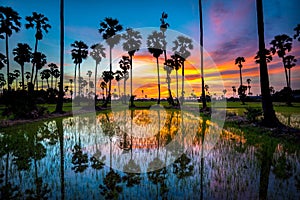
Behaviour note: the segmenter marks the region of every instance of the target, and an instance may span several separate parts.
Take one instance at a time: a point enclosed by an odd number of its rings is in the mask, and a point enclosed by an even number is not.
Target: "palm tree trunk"
[[[287,86],[289,89],[289,81],[288,76],[287,69],[284,65],[285,73],[285,74]],[[282,61],[284,64],[284,57],[282,57]]]
[[[6,56],[7,64],[6,62],[7,68],[7,85],[8,91],[11,91],[11,88],[9,82],[9,75],[10,71],[9,60],[9,50],[8,39],[8,35],[6,32],[6,39],[5,37],[6,41]]]
[[[157,104],[160,104],[160,81],[159,66],[159,62],[158,57],[156,58],[157,62],[157,67],[158,81],[158,97]]]
[[[38,75],[38,69],[36,69],[35,77],[34,82],[35,84],[36,82],[36,89],[38,92],[38,78],[37,73]]]
[[[288,71],[289,69],[289,81],[288,85],[290,85],[287,87],[291,88],[291,69],[289,67]]]
[[[127,100],[126,102],[127,95],[126,97],[126,78],[124,78],[124,102],[126,105]]]
[[[106,106],[108,102],[109,102],[111,98],[111,80],[109,80],[109,87],[108,94],[106,102]],[[110,61],[110,73],[112,73],[112,47],[110,47],[110,59],[109,57]]]
[[[33,63],[32,67],[32,71],[31,75],[32,73],[31,79],[31,83],[33,83],[33,75],[34,73],[35,63]],[[34,53],[38,52],[37,51],[38,41],[37,37],[36,39]],[[34,85],[35,84],[33,84],[33,85]]]
[[[75,64],[75,68],[74,79],[74,99],[76,96],[76,94],[77,90],[76,92],[77,85],[76,87],[77,82],[76,84],[77,79],[76,76],[77,68],[77,64]]]
[[[48,88],[49,90],[49,85],[48,78],[46,80]]]
[[[43,78],[42,80],[42,87],[41,85],[43,91]]]
[[[24,65],[21,65],[21,69],[22,83],[22,88],[23,92],[25,90],[25,86],[24,83],[25,85],[24,74]]]
[[[132,64],[133,63],[132,60],[133,57],[134,56],[130,55],[130,102],[131,100],[130,106],[133,107],[134,105],[133,99],[134,101],[133,97],[132,82],[132,67],[133,69]]]
[[[179,99],[178,88],[178,70],[176,70],[176,89],[177,95],[177,99]]]
[[[244,85],[242,83],[242,69],[241,71],[242,67],[239,67],[240,71],[240,86]]]
[[[200,57],[201,61],[200,65],[201,69],[201,76],[202,92],[201,97],[202,95],[202,108],[203,110],[207,108],[206,99],[205,90],[204,85],[205,87],[204,76],[204,70],[203,53],[203,22],[202,5],[202,0],[199,0],[199,8],[200,26]]]
[[[53,90],[53,75],[51,75],[51,87]]]
[[[266,55],[262,53],[261,54],[260,69],[260,82],[261,86],[262,102],[263,115],[264,117],[263,122],[265,125],[274,127],[278,125],[279,123],[274,111],[271,97],[269,89],[269,80],[267,64],[266,59]],[[264,31],[263,10],[262,0],[256,0],[257,12],[258,37],[259,41],[259,52],[263,52],[265,51]]]
[[[80,67],[80,62],[78,65],[78,81],[79,79],[78,86],[78,94],[80,98],[81,96],[81,80],[82,82],[81,78]]]
[[[97,101],[97,71],[98,65],[96,62],[95,71],[95,81],[94,79],[95,83],[95,86],[94,84],[95,90],[95,103],[94,103],[96,107]]]
[[[184,78],[185,80],[184,69],[184,60],[182,63],[182,90],[181,99],[181,103],[183,106],[184,98],[184,80],[185,82]]]

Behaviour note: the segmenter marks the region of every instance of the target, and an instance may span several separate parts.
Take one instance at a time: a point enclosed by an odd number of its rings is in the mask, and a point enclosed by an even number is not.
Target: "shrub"
[[[246,108],[247,111],[245,113],[247,120],[249,120],[251,122],[256,122],[258,117],[260,117],[262,114],[262,110],[259,108],[255,108],[250,107]]]

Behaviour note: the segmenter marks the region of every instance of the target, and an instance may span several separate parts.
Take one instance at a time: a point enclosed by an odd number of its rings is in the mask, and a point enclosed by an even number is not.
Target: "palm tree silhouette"
[[[29,45],[25,43],[18,43],[16,48],[14,49],[13,50],[14,60],[19,64],[21,68],[22,84],[22,90],[25,90],[24,75],[24,65],[26,62],[30,62],[32,55],[31,49]]]
[[[42,69],[43,66],[47,63],[46,58],[46,57],[43,53],[39,52],[35,52],[34,54],[33,52],[33,57],[31,61],[36,67],[36,71],[35,75],[34,84],[36,81],[36,88],[38,91],[38,79],[37,81],[38,77],[37,76],[38,70]]]
[[[52,76],[54,76],[55,80],[55,88],[52,89],[55,89],[57,88],[57,80],[60,76],[61,75],[59,70],[57,69],[56,68],[53,72]]]
[[[52,28],[50,24],[48,24],[48,18],[41,14],[34,12],[33,11],[32,16],[28,16],[24,19],[29,22],[26,24],[25,25],[26,29],[33,28],[36,30],[35,37],[35,42],[34,53],[37,53],[38,51],[38,41],[43,39],[43,31],[45,31],[45,33],[48,33],[48,29]],[[32,67],[32,74],[34,74],[34,64]],[[31,83],[33,80],[33,75],[31,78]]]
[[[49,83],[49,79],[51,75],[51,71],[48,69],[46,69],[42,71],[43,73],[43,75],[46,80],[48,89],[50,88]]]
[[[56,106],[55,112],[58,113],[63,113],[63,101],[64,93],[63,89],[64,77],[64,25],[64,0],[60,0],[60,74],[61,72],[60,81],[59,89],[58,100]],[[63,188],[62,189],[63,191]]]
[[[203,41],[203,22],[202,5],[202,0],[199,0],[199,18],[200,26],[199,24],[200,34],[200,59],[201,77],[202,92],[201,96],[202,102],[202,110],[206,110],[207,109],[207,105],[206,100],[205,90],[204,85],[205,87],[204,74],[204,66],[203,49],[204,44]]]
[[[25,72],[25,77],[27,81],[27,85],[28,87],[29,80],[31,77],[31,73],[29,72]]]
[[[250,88],[251,90],[250,81],[251,83],[251,79],[248,78],[246,81],[248,85],[247,88],[248,86],[248,95],[251,95]]]
[[[115,73],[115,80],[117,81],[118,85],[118,94],[119,92],[118,97],[120,98],[121,97],[120,90],[120,83],[121,79],[125,78],[123,77],[123,73],[119,70],[118,69]]]
[[[174,51],[175,55],[177,55],[179,56],[182,70],[182,85],[181,104],[183,104],[184,98],[184,77],[184,63],[186,60],[191,54],[189,50],[192,50],[193,48],[192,40],[190,38],[182,36],[178,36],[176,40],[174,42],[173,40],[174,46],[172,49]]]
[[[90,92],[90,83],[91,81],[90,80],[92,73],[91,69],[90,71],[89,69],[86,75],[88,76],[88,84],[89,82],[88,86],[89,85],[88,89]]]
[[[234,86],[232,86],[233,93],[233,97],[235,97],[236,91],[236,87]]]
[[[291,51],[292,47],[292,38],[285,34],[281,35],[279,35],[275,36],[273,40],[269,43],[273,46],[270,49],[273,55],[277,53],[278,57],[281,58],[284,66],[286,78],[287,85],[288,89],[290,87],[289,82],[288,76],[287,69],[284,64],[285,62],[286,51],[289,52]]]
[[[300,24],[296,24],[298,25],[294,28],[295,33],[296,32],[293,37],[295,38],[293,39],[297,39],[300,43]]]
[[[284,66],[286,70],[287,68],[289,72],[288,79],[288,85],[290,89],[291,87],[291,68],[295,66],[296,66],[297,59],[295,59],[295,56],[289,55],[285,57],[284,58]]]
[[[53,88],[53,83],[54,71],[58,69],[58,67],[55,63],[52,63],[48,64],[49,69],[50,67],[51,79],[51,88]]]
[[[73,79],[69,79],[70,88],[70,92],[71,98],[72,100],[73,90]]]
[[[132,87],[132,68],[133,62],[132,60],[135,53],[135,52],[139,51],[139,49],[141,45],[142,41],[141,43],[142,36],[141,36],[139,31],[136,31],[130,28],[127,28],[125,34],[122,34],[122,38],[126,41],[123,44],[123,50],[127,51],[129,55],[130,59],[130,96],[131,101],[130,106],[133,107],[134,105],[133,100],[134,100],[133,96]]]
[[[160,95],[161,97],[160,90],[160,83],[159,66],[159,61],[158,59],[161,54],[162,54],[164,49],[166,49],[166,44],[165,37],[162,32],[159,32],[155,31],[147,37],[147,44],[148,50],[156,59],[157,66],[158,84],[158,99],[157,104],[160,104]]]
[[[108,85],[110,81],[114,79],[114,73],[110,71],[103,71],[102,76],[103,79],[105,83],[106,87],[106,100],[104,104],[108,103],[107,102],[107,98],[111,98],[110,97],[109,91],[107,91],[107,85]]]
[[[97,99],[97,80],[98,66],[100,63],[102,59],[102,58],[106,58],[105,49],[102,44],[95,44],[91,46],[92,51],[90,52],[90,56],[94,59],[96,63],[95,70],[95,105],[96,107]]]
[[[15,90],[17,90],[18,86],[18,77],[20,76],[20,72],[21,71],[17,70],[12,71],[14,72],[14,76],[16,81]]]
[[[6,56],[7,76],[7,80],[10,80],[9,79],[10,70],[9,55],[9,49],[8,38],[12,35],[13,31],[15,32],[19,32],[21,25],[20,20],[21,18],[17,12],[10,7],[6,7],[0,6],[0,39],[4,39],[5,37],[6,45]],[[11,89],[8,81],[8,90],[10,91]]]
[[[71,51],[73,61],[75,65],[75,73],[74,77],[75,87],[75,97],[76,95],[76,70],[78,64],[78,76],[80,80],[80,65],[83,61],[83,59],[86,59],[88,55],[88,46],[82,41],[76,41],[70,45],[72,46],[70,47],[74,47]],[[80,89],[81,87],[80,82],[78,87],[79,89],[79,97],[80,95]]]
[[[0,53],[0,70],[5,67],[6,63],[6,58],[4,54]],[[0,36],[1,36],[1,35],[0,34]]]
[[[45,77],[45,70],[44,70],[40,72],[40,74],[42,82],[42,91],[44,89],[43,84]]]
[[[266,62],[268,63],[272,61],[272,56],[270,50],[266,49],[265,50],[264,49],[262,53],[265,55]],[[261,61],[260,58],[261,60],[260,56],[261,52],[260,54],[259,50],[254,58],[256,63],[259,64],[260,64]]]
[[[131,58],[130,58],[127,56],[122,56],[122,58],[119,62],[119,66],[121,70],[122,68],[122,73],[123,77],[122,77],[124,80],[124,103],[128,102],[126,100],[126,82],[128,78],[128,70],[131,69]],[[130,105],[133,106],[133,104]]]
[[[4,74],[0,73],[0,90],[2,87],[2,94],[3,92],[3,88],[6,83],[6,81],[4,77]]]
[[[122,25],[120,25],[118,20],[106,17],[104,20],[105,21],[100,22],[100,26],[99,33],[102,34],[103,39],[105,40],[109,47],[110,57],[109,59],[110,63],[110,71],[112,74],[112,51],[113,47],[119,43],[121,38],[121,35],[117,35],[117,33],[123,29]],[[108,101],[110,101],[111,97],[111,79],[109,82],[109,87],[108,98],[106,98],[106,101],[104,105],[102,106],[107,106]]]
[[[107,85],[105,81],[102,81],[100,84],[100,86],[102,90],[103,95],[103,99],[104,101],[105,97],[104,89],[106,89],[106,97],[107,95]]]
[[[235,64],[238,65],[238,66],[240,70],[240,86],[244,85],[242,83],[242,66],[243,68],[242,62],[246,62],[245,61],[244,57],[237,57],[235,60]]]
[[[267,64],[266,57],[266,51],[264,37],[264,30],[263,11],[263,7],[262,0],[256,0],[257,16],[258,38],[259,51],[260,63],[259,61],[260,67],[260,79],[261,91],[262,99],[263,119],[263,123],[268,126],[277,126],[279,123],[274,111],[271,97],[269,89],[269,80]]]

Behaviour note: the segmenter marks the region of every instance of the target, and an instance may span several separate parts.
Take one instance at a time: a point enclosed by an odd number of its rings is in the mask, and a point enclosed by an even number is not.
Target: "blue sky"
[[[106,1],[92,0],[81,1],[77,0],[65,0],[65,55],[66,75],[70,78],[73,74],[73,66],[70,54],[70,44],[77,40],[82,40],[89,45],[102,41],[100,34],[98,32],[100,22],[106,17],[110,17],[117,18],[124,27],[138,28],[149,27],[158,27],[160,23],[159,19],[163,11],[167,12],[169,16],[167,21],[170,25],[170,29],[178,31],[191,37],[195,40],[199,42],[199,23],[198,0],[154,0],[150,1],[140,0],[125,1],[119,0]],[[234,59],[239,56],[244,56],[246,59],[243,69],[244,73],[244,79],[248,78],[252,78],[253,90],[255,94],[259,93],[258,87],[259,85],[258,68],[253,59],[257,49],[256,9],[254,0],[203,0],[204,32],[204,47],[208,52],[218,67],[220,72],[224,75],[226,89],[229,91],[232,85],[238,86],[238,68],[234,64]],[[48,62],[53,62],[59,64],[59,0],[33,0],[29,1],[19,0],[5,0],[0,3],[4,6],[10,6],[19,13],[22,18],[22,30],[10,38],[10,49],[12,49],[20,42],[25,42],[34,47],[34,31],[24,29],[25,16],[31,15],[33,11],[43,14],[49,18],[49,22],[52,27],[39,44],[39,50],[46,53]],[[282,1],[276,0],[265,0],[264,3],[266,46],[270,42],[275,35],[286,33],[291,36],[294,34],[293,28],[300,22],[300,17],[297,13],[300,9],[300,5],[297,0]],[[270,81],[276,90],[280,90],[285,84],[285,79],[283,74],[283,68],[279,60],[276,55],[273,62],[269,64],[270,72]],[[300,77],[299,62],[298,60],[297,66],[291,70],[293,75],[292,87],[300,89]],[[82,65],[83,74],[88,70],[93,70],[94,66],[93,60],[89,57]],[[300,42],[294,42],[292,53],[300,61]],[[4,53],[5,41],[1,41],[0,51]],[[19,66],[12,61],[12,66]],[[31,65],[27,65],[29,70]]]

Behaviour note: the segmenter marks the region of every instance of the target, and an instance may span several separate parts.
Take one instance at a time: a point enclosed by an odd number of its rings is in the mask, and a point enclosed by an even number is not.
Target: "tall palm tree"
[[[92,51],[90,52],[90,56],[94,59],[96,63],[95,70],[95,105],[96,107],[97,99],[97,80],[98,66],[100,63],[102,59],[102,58],[106,58],[105,49],[102,44],[98,43],[100,44],[95,44],[91,46]]]
[[[246,81],[248,85],[247,88],[248,86],[248,95],[251,95],[250,88],[251,90],[250,82],[251,84],[251,79],[248,78]]]
[[[25,90],[24,71],[24,65],[26,62],[30,62],[31,56],[32,58],[32,54],[31,50],[32,50],[28,44],[24,43],[18,43],[16,48],[13,49],[14,60],[19,64],[21,68],[22,86],[22,90]]]
[[[36,82],[36,88],[38,91],[38,79],[37,74],[40,69],[42,69],[42,68],[47,62],[46,57],[43,53],[39,52],[35,52],[34,54],[33,52],[33,57],[31,61],[35,66],[36,68],[34,83],[35,84]]]
[[[55,87],[52,89],[57,89],[58,84],[57,86],[57,80],[60,76],[61,75],[59,70],[57,69],[56,68],[53,72],[53,75],[55,79]]]
[[[21,71],[17,70],[12,71],[14,72],[14,76],[16,81],[15,90],[17,90],[18,86],[18,77],[20,76],[20,72]]]
[[[205,87],[204,74],[204,66],[203,49],[204,44],[203,41],[203,22],[202,5],[202,0],[199,0],[199,18],[200,26],[199,24],[200,34],[200,59],[201,77],[201,86],[202,92],[201,96],[202,102],[202,109],[205,110],[207,109],[207,105],[206,100],[205,90],[204,85]]]
[[[7,61],[6,60],[6,56],[4,54],[0,53],[0,70],[5,67]]]
[[[32,16],[28,16],[24,19],[29,23],[25,24],[26,29],[30,29],[31,28],[35,29],[35,42],[34,53],[37,53],[38,51],[38,41],[43,39],[43,31],[45,31],[45,33],[48,33],[48,29],[52,28],[51,27],[51,25],[47,23],[49,21],[47,17],[46,17],[42,14],[34,12],[33,11]],[[33,64],[32,69],[32,74],[34,74],[34,70],[35,66]],[[33,80],[33,75],[31,78],[31,83]]]
[[[99,33],[102,34],[102,38],[105,40],[109,47],[110,57],[109,56],[110,68],[110,73],[112,73],[112,50],[116,44],[117,45],[120,41],[121,37],[122,36],[117,34],[117,33],[123,30],[123,26],[119,24],[119,20],[107,17],[102,21],[100,22],[100,26]],[[106,98],[106,103],[102,106],[107,106],[108,101],[110,101],[111,97],[111,79],[109,82],[109,89],[108,98]]]
[[[55,63],[52,63],[48,64],[49,69],[50,67],[51,79],[51,88],[53,88],[53,83],[54,71],[58,69],[58,67]]]
[[[122,58],[119,62],[119,66],[121,70],[122,68],[122,77],[124,80],[124,85],[123,83],[124,89],[124,103],[126,103],[126,82],[128,78],[128,70],[131,69],[131,68],[130,62],[131,64],[130,60],[132,59],[127,56],[122,56]]]
[[[157,104],[160,104],[160,98],[161,94],[160,89],[160,81],[159,66],[159,62],[158,58],[159,58],[162,53],[163,55],[163,49],[166,49],[166,45],[165,36],[160,32],[155,31],[147,37],[147,44],[148,50],[156,59],[157,68],[158,82],[158,99]]]
[[[242,83],[242,67],[243,67],[242,63],[245,62],[245,58],[243,57],[237,57],[235,60],[235,64],[238,65],[238,66],[240,70],[240,86],[244,85]]]
[[[10,7],[6,7],[0,6],[0,39],[4,39],[5,37],[6,45],[6,56],[7,76],[7,80],[10,80],[9,79],[10,70],[9,55],[9,44],[8,39],[12,34],[14,32],[19,32],[21,25],[20,20],[21,18],[17,12]],[[8,90],[10,91],[11,89],[8,81]]]
[[[29,80],[31,77],[31,73],[29,72],[25,72],[25,77],[27,80],[27,86],[29,81]]]
[[[90,81],[91,83],[90,79],[92,75],[92,71],[90,70],[89,69],[86,75],[88,76],[88,84],[89,82],[88,86],[89,85],[88,89],[90,92]]]
[[[42,87],[41,85],[43,91],[43,88],[44,90],[43,85],[44,79],[46,78],[45,74],[45,70],[44,70],[40,72],[40,74],[42,82]]]
[[[182,36],[178,36],[176,40],[174,42],[173,40],[174,46],[172,49],[174,51],[175,55],[178,55],[180,59],[182,72],[182,92],[181,96],[182,100],[181,99],[181,104],[183,104],[184,98],[184,77],[184,64],[187,58],[191,55],[190,50],[194,49],[193,48],[192,40],[190,38]]]
[[[168,68],[167,63],[167,58],[166,49],[163,49],[164,53],[164,60],[165,58],[164,65],[164,69],[166,72],[166,76],[167,74],[166,81],[168,86],[169,100],[169,104],[170,102],[173,106],[174,104],[174,103],[172,95],[170,83],[171,81],[170,75],[173,69],[174,68]],[[163,12],[160,19],[161,25],[160,24],[160,29],[164,36],[165,36],[165,33],[168,27],[170,26],[169,23],[166,22],[167,17],[168,19],[168,14],[164,12]]]
[[[119,92],[118,97],[120,98],[121,97],[120,90],[120,82],[124,77],[123,78],[123,73],[119,70],[118,69],[115,73],[115,80],[117,81],[118,85],[118,94]]]
[[[100,86],[102,90],[103,96],[103,100],[105,95],[104,93],[104,89],[106,89],[106,97],[107,95],[107,85],[105,81],[102,81],[100,84]]]
[[[257,15],[258,37],[259,50],[260,58],[260,63],[259,61],[260,69],[260,77],[261,91],[262,99],[263,119],[263,123],[268,126],[272,126],[274,127],[278,125],[279,123],[274,111],[271,97],[269,89],[269,80],[266,56],[264,36],[264,30],[263,11],[263,7],[262,0],[256,0]]]
[[[50,88],[49,81],[49,79],[51,75],[51,71],[48,69],[46,69],[42,71],[43,73],[43,75],[46,80],[48,89]]]
[[[286,70],[287,68],[289,72],[288,79],[289,77],[288,82],[288,87],[291,88],[291,68],[295,66],[296,66],[297,59],[295,59],[295,56],[289,55],[285,57],[284,58],[284,66]]]
[[[71,51],[73,61],[75,64],[75,74],[74,78],[75,86],[75,96],[76,94],[76,68],[78,64],[78,75],[80,80],[80,65],[83,61],[83,59],[86,59],[88,55],[88,46],[82,41],[76,41],[70,45],[75,48]],[[78,87],[79,89],[79,97],[80,95],[80,89],[81,87],[80,82]]]
[[[58,99],[55,112],[59,113],[63,113],[63,101],[64,93],[63,89],[64,77],[64,0],[60,0],[60,72],[61,74],[60,79],[59,92]],[[62,193],[64,193],[64,187],[65,186],[61,187]]]
[[[142,43],[141,41],[142,37],[139,31],[136,31],[130,28],[127,28],[126,31],[127,32],[123,34],[122,37],[125,41],[123,44],[123,50],[127,51],[129,55],[130,59],[130,96],[131,101],[130,106],[133,107],[134,105],[133,100],[134,100],[133,96],[132,87],[132,80],[133,74],[132,76],[133,64],[133,60],[132,60],[135,53],[135,52],[139,51],[139,49]],[[127,94],[125,93],[124,93],[125,95]]]
[[[287,86],[289,89],[289,81],[288,76],[287,69],[284,64],[285,62],[285,60],[286,52],[290,52],[292,48],[292,38],[289,36],[285,34],[281,34],[283,35],[278,35],[274,37],[274,39],[269,43],[273,46],[270,49],[273,55],[277,53],[278,57],[282,59],[282,62],[285,70],[285,74],[286,78]]]

